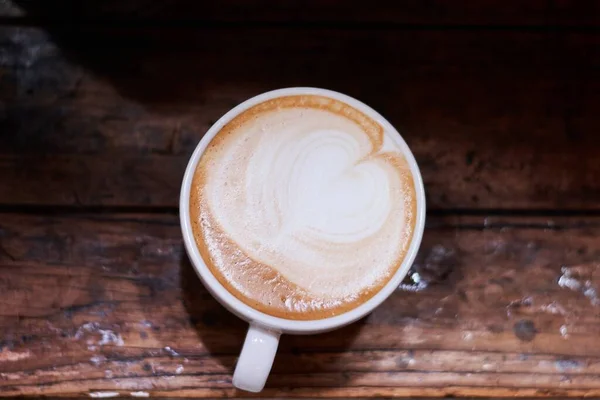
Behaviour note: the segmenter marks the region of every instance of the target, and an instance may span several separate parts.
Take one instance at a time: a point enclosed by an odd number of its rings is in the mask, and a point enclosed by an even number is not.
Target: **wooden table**
[[[409,277],[387,302],[362,321],[329,334],[284,337],[263,397],[495,396],[600,396],[600,3],[532,0],[527,2],[409,1],[394,9],[350,5],[340,0],[289,2],[262,1],[253,6],[241,0],[208,5],[190,1],[0,1],[0,395],[178,397],[252,396],[232,389],[231,375],[247,326],[218,305],[201,285],[184,254],[177,215],[178,191],[188,157],[207,128],[228,109],[251,96],[273,88],[302,85],[326,87],[353,95],[378,109],[397,127],[413,150],[422,170],[428,197],[427,226],[419,256]]]

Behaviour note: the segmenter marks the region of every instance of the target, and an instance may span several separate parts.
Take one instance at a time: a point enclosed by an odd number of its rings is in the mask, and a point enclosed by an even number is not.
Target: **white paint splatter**
[[[119,396],[119,392],[115,392],[107,391],[105,392],[90,392],[88,395],[93,398],[108,398],[115,397]]]
[[[99,332],[102,336],[101,342],[100,340],[97,344],[101,346],[106,345],[110,345],[123,346],[124,342],[120,334],[117,334],[111,330],[104,330],[100,329]]]
[[[106,358],[103,356],[94,356],[89,359],[90,363],[96,366],[97,366],[106,361]]]
[[[580,370],[582,367],[582,363],[576,360],[566,359],[564,360],[559,360],[555,362],[555,368],[560,371],[565,371]]]
[[[103,346],[106,345],[110,345],[123,346],[124,342],[120,334],[118,334],[111,330],[107,329],[100,329],[99,323],[95,322],[89,322],[82,325],[75,333],[74,338],[78,340],[82,339],[86,333],[96,334],[100,334],[100,339],[97,343],[91,338],[86,340],[86,344],[88,345],[88,350],[93,351],[97,350],[95,345]]]
[[[600,299],[598,299],[597,293],[596,289],[592,287],[592,283],[589,280],[585,282],[585,289],[583,293],[589,300],[592,305],[596,306],[600,305]]]
[[[411,277],[414,283],[419,284],[421,282],[421,278],[418,272],[414,272]]]
[[[398,288],[398,290],[402,291],[413,292],[419,292],[426,288],[427,285],[416,285],[404,284],[400,284]]]
[[[594,306],[600,306],[600,298],[598,298],[598,294],[591,281],[587,280],[583,283],[579,280],[573,277],[571,269],[567,267],[562,267],[561,270],[562,274],[559,278],[558,282],[559,286],[575,291],[580,292],[589,299],[590,303]]]
[[[540,306],[540,310],[551,314],[567,315],[567,311],[558,303],[554,301],[550,303],[549,304]]]
[[[562,337],[566,339],[567,338],[569,337],[568,330],[567,326],[566,325],[562,325],[560,328],[560,332]]]
[[[466,332],[462,334],[462,339],[466,341],[471,341],[473,338],[473,334],[470,332]]]
[[[570,289],[574,291],[578,291],[582,286],[581,282],[573,277],[570,269],[566,267],[562,267],[561,272],[563,273],[560,277],[557,284],[561,287]]]
[[[113,372],[110,370],[105,370],[104,372],[105,378],[109,379],[113,378]]]
[[[178,365],[178,367],[177,367],[175,372],[178,374],[181,374],[184,370],[184,369],[183,365]]]
[[[150,394],[148,392],[142,391],[138,391],[134,392],[130,392],[130,395],[133,397],[150,397]]]
[[[78,340],[82,338],[84,336],[85,332],[94,332],[99,328],[99,324],[96,322],[91,322],[83,324],[79,327],[74,336],[74,338]]]
[[[414,284],[411,284],[403,283],[399,285],[398,290],[413,292],[418,292],[423,290],[428,287],[427,286],[427,282],[423,280],[419,273],[417,272],[413,272],[410,277],[413,283]]]
[[[180,355],[179,353],[174,350],[169,346],[165,346],[167,347],[164,347],[165,352],[166,352],[170,355],[174,357],[176,357]]]
[[[14,352],[7,349],[4,349],[0,354],[0,362],[10,362],[22,360],[31,357],[31,354],[29,350],[20,353],[18,352]]]

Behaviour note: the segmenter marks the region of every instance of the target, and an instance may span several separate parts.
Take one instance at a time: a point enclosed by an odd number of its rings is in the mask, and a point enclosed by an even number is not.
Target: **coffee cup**
[[[180,195],[180,222],[186,250],[193,266],[207,290],[228,310],[250,324],[233,377],[233,386],[256,393],[263,389],[273,363],[281,334],[316,334],[343,327],[367,315],[395,291],[412,265],[421,241],[425,218],[425,195],[420,171],[412,153],[400,135],[386,119],[364,103],[343,94],[325,89],[296,87],[271,91],[252,98],[235,107],[214,123],[200,141],[187,164]],[[365,185],[354,193],[355,185]]]

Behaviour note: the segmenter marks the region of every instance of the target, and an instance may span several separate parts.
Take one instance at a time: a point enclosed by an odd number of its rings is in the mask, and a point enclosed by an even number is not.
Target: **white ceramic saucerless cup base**
[[[250,307],[229,293],[212,274],[204,262],[196,245],[191,227],[189,207],[190,190],[194,173],[199,160],[210,142],[226,123],[242,112],[255,105],[274,98],[292,95],[321,95],[342,101],[363,112],[378,122],[390,134],[398,133],[395,128],[382,116],[364,103],[343,94],[325,89],[298,87],[275,90],[261,94],[242,103],[228,112],[215,123],[203,137],[189,160],[183,180],[180,196],[180,220],[185,247],[192,264],[203,283],[213,296],[224,306],[239,317],[249,322],[250,326],[233,378],[234,385],[241,389],[256,392],[262,390],[271,368],[281,333],[296,334],[311,334],[323,332],[342,327],[363,317],[384,301],[399,286],[413,262],[422,238],[425,219],[425,198],[422,178],[417,164],[412,153],[401,136],[397,134],[397,141],[409,165],[414,180],[417,212],[415,227],[409,248],[402,264],[392,278],[380,291],[367,301],[354,309],[330,318],[315,320],[289,320],[268,315]]]

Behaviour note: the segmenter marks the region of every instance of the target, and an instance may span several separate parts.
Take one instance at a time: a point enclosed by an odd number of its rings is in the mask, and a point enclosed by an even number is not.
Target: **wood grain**
[[[240,0],[230,0],[215,2],[201,2],[190,0],[114,0],[92,1],[60,0],[50,3],[43,0],[6,0],[0,3],[0,16],[13,17],[41,22],[87,23],[91,21],[136,23],[142,21],[181,23],[221,23],[225,22],[244,23],[350,23],[360,26],[368,24],[455,25],[500,26],[563,26],[596,27],[600,25],[600,7],[596,1],[589,0],[567,1],[532,0],[516,2],[460,0],[456,1],[432,0],[428,1],[412,0],[391,3],[375,2],[366,7],[361,1],[315,0],[299,2],[283,2],[272,0],[263,0],[251,2]]]
[[[146,28],[94,28],[70,30],[50,26],[47,32],[34,28],[0,27],[0,131],[0,204],[176,207],[182,174],[190,153],[209,126],[234,105],[265,90],[296,85],[321,86],[345,92],[375,107],[397,127],[412,148],[421,167],[428,194],[428,206],[437,209],[578,209],[597,210],[600,203],[600,175],[599,144],[596,133],[600,125],[600,35],[574,32],[492,31],[370,29],[365,31],[317,28],[156,29]]]
[[[284,336],[266,391],[261,396],[289,397],[440,396],[591,396],[600,394],[600,350],[596,344],[600,328],[600,301],[597,296],[600,252],[596,242],[600,231],[600,218],[429,217],[425,237],[412,274],[388,301],[361,322],[327,334],[307,336]],[[183,252],[177,216],[140,214],[105,214],[47,215],[2,214],[0,224],[0,395],[45,395],[74,396],[110,392],[134,396],[142,392],[152,396],[199,397],[250,396],[231,388],[231,373],[245,333],[245,324],[220,307],[200,284]],[[415,271],[422,279],[417,285]]]

